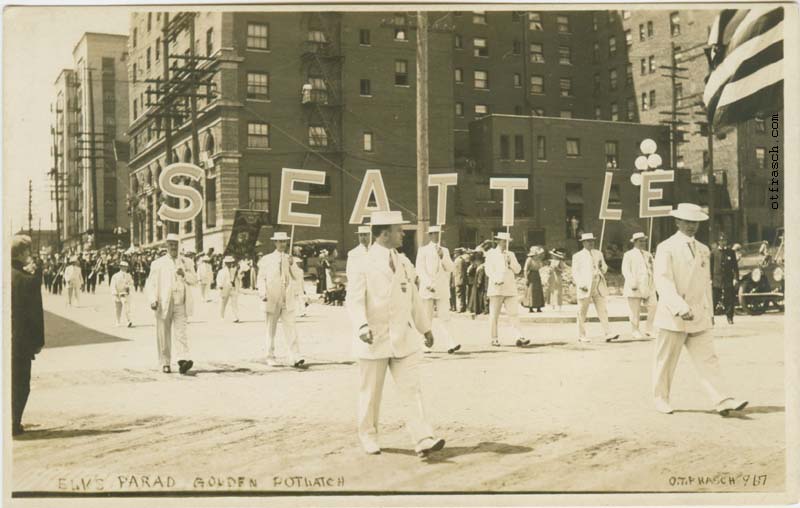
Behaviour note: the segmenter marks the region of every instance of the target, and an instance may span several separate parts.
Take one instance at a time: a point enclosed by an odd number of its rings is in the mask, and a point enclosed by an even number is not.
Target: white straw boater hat
[[[372,213],[370,223],[372,226],[379,225],[401,225],[408,224],[411,222],[403,220],[402,212],[398,211],[377,211]]]
[[[278,241],[282,240],[286,241],[290,241],[290,237],[284,232],[275,232],[271,238],[269,240]]]
[[[494,238],[500,240],[504,240],[511,241],[512,239],[509,233],[507,232],[498,232],[495,236]]]
[[[589,240],[596,240],[596,239],[593,234],[593,233],[589,232],[591,233],[583,233],[581,236],[580,240],[581,242]]]
[[[233,256],[227,255],[229,256],[225,256],[223,260],[224,263],[231,263],[235,262],[235,258]]]
[[[691,203],[679,203],[676,209],[670,211],[670,215],[676,218],[689,221],[698,222],[705,221],[709,218],[706,212],[699,205]]]
[[[648,237],[642,232],[637,232],[633,234],[630,240],[630,242],[634,242],[639,239],[645,239]]]
[[[359,226],[358,227],[357,234],[368,234],[372,231],[369,225],[361,225]]]
[[[120,267],[128,267],[129,265],[129,263],[128,262],[123,260],[123,261],[120,262]]]

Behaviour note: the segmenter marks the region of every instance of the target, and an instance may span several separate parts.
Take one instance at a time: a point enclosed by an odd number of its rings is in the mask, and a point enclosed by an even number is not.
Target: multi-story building
[[[120,235],[118,228],[127,228],[129,221],[125,204],[128,182],[126,162],[118,157],[116,147],[127,142],[127,87],[125,81],[127,65],[127,37],[122,35],[91,33],[85,33],[73,49],[74,69],[64,69],[55,82],[55,101],[53,111],[53,127],[55,156],[59,194],[58,206],[62,244],[69,247],[92,245],[97,246],[127,240],[127,236]]]

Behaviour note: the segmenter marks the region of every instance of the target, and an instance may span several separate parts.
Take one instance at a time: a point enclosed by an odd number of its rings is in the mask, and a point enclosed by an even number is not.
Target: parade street
[[[577,344],[575,323],[522,323],[532,346],[518,349],[501,327],[501,348],[489,346],[487,317],[455,316],[452,328],[463,349],[450,356],[440,346],[425,356],[421,369],[429,420],[448,446],[424,460],[417,457],[403,427],[392,380],[387,380],[381,420],[381,455],[365,456],[356,436],[357,369],[350,354],[351,328],[345,308],[313,304],[298,322],[301,352],[311,368],[269,367],[264,360],[266,332],[258,298],[250,292],[240,296],[241,324],[219,318],[217,291],[211,303],[199,303],[188,326],[195,367],[188,375],[163,374],[158,366],[154,319],[141,293],[133,294],[133,328],[113,327],[113,303],[103,283],[94,295],[81,294],[80,308],[66,308],[65,297],[45,293],[46,346],[33,363],[32,389],[25,417],[26,433],[13,442],[13,491],[141,491],[160,490],[339,491],[512,492],[535,491],[697,491],[742,492],[782,490],[785,464],[783,315],[737,316],[735,326],[717,318],[716,346],[729,393],[750,401],[746,409],[725,419],[712,411],[686,354],[681,358],[672,391],[672,416],[654,411],[651,386],[654,340],[631,340],[627,322],[611,322],[622,335],[620,343],[603,343],[598,323],[588,324],[593,343]]]

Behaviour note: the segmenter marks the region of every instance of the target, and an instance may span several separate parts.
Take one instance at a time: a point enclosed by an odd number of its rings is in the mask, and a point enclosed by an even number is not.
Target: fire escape
[[[341,51],[341,14],[330,12],[307,12],[302,15],[301,28],[307,34],[302,47],[301,62],[301,73],[304,81],[301,90],[301,100],[304,121],[308,134],[306,142],[308,148],[304,153],[302,167],[307,168],[320,155],[341,166],[342,147],[342,67],[343,57]]]

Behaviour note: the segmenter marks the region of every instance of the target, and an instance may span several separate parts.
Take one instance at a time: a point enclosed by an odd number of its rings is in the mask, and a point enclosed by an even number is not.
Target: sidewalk
[[[529,312],[528,308],[520,306],[519,316],[522,323],[543,324],[576,323],[578,308],[577,304],[566,304],[561,307],[561,310],[553,310],[548,306],[543,307],[541,313],[537,312]],[[628,313],[629,312],[626,298],[621,296],[607,296],[607,308],[610,322],[620,322],[629,320]],[[588,312],[587,322],[599,322],[595,307],[591,305]],[[471,315],[467,313],[456,314],[454,315],[469,318]],[[646,320],[646,315],[644,312],[641,316],[642,320]]]

